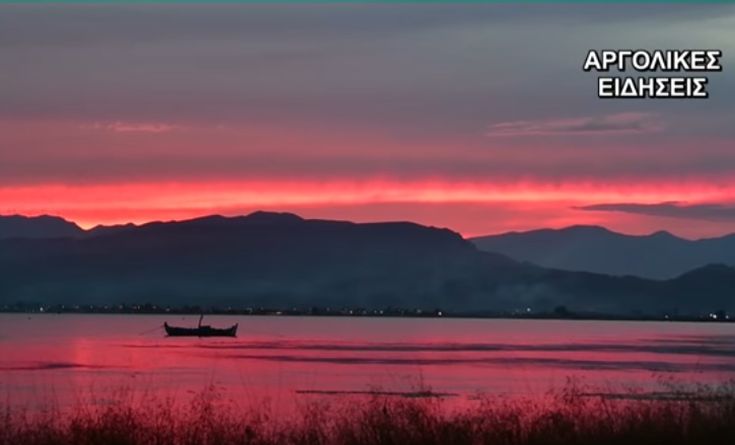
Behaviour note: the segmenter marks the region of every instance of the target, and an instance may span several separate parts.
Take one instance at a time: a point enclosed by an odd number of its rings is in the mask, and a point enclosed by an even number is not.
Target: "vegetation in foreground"
[[[669,390],[665,392],[647,393],[634,390],[613,396],[586,391],[577,385],[572,385],[542,401],[493,398],[482,398],[464,408],[447,409],[447,402],[435,397],[402,398],[379,396],[313,401],[301,404],[293,416],[275,417],[267,405],[243,409],[225,400],[214,390],[204,391],[189,405],[183,406],[172,401],[149,398],[135,402],[130,400],[110,405],[81,406],[76,411],[62,415],[54,409],[33,413],[0,408],[0,445],[117,445],[356,444],[374,445],[450,444],[730,444],[735,434],[735,386],[731,383],[717,387],[703,386],[694,391]]]

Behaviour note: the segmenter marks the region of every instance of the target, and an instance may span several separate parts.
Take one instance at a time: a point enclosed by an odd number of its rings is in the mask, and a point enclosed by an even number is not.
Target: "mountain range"
[[[629,275],[655,279],[667,279],[676,277],[695,268],[714,263],[735,265],[735,235],[727,235],[722,237],[696,240],[687,240],[662,231],[642,236],[620,234],[598,226],[574,226],[558,230],[546,229],[471,238],[472,242],[480,249],[504,254],[517,260],[530,262],[544,267],[600,273],[620,276]]]
[[[46,237],[5,233],[0,238],[0,304],[27,302],[50,304],[111,304],[148,302],[163,305],[215,305],[279,307],[419,307],[471,312],[526,309],[544,312],[562,304],[573,310],[615,314],[676,312],[680,314],[700,314],[718,310],[735,311],[735,269],[721,265],[707,265],[671,279],[659,280],[555,269],[517,261],[501,253],[483,251],[454,231],[404,222],[368,223],[305,219],[293,214],[260,212],[240,217],[211,216],[184,221],[117,226],[67,232],[57,221]]]
[[[30,217],[19,215],[13,215],[9,216],[0,216],[0,240],[10,238],[57,238],[81,236],[85,234],[85,231],[75,224],[58,217],[46,215],[34,217]]]

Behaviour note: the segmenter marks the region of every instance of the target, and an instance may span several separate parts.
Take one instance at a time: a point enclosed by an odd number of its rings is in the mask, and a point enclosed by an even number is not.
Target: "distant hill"
[[[96,226],[90,229],[85,232],[85,236],[95,236],[106,235],[114,233],[117,233],[137,228],[136,224],[128,223],[129,224],[113,225],[108,226],[100,225]]]
[[[124,226],[81,237],[38,239],[17,238],[0,240],[0,304],[27,302],[71,304],[102,304],[133,303],[218,305],[280,307],[413,307],[471,311],[520,309],[549,310],[563,304],[571,309],[625,314],[635,311],[658,314],[669,311],[697,314],[720,309],[735,310],[735,301],[732,297],[735,269],[724,266],[710,266],[667,281],[660,281],[549,269],[517,262],[501,254],[482,252],[455,232],[406,222],[358,224],[344,221],[306,220],[294,214],[257,212],[243,217],[229,218],[213,216],[178,222],[159,222],[136,226]]]
[[[441,302],[437,298],[462,297],[461,277],[473,268],[516,264],[511,260],[496,254],[479,255],[475,248],[456,233],[403,222],[364,224],[336,221],[306,220],[292,214],[257,212],[245,217],[228,218],[212,216],[182,222],[154,223],[94,231],[82,238],[42,240],[14,239],[0,242],[0,298],[29,301],[84,302],[152,301],[171,304],[204,303],[270,305],[392,305],[402,302],[432,306]]]
[[[558,230],[546,229],[479,237],[470,240],[483,251],[497,252],[521,261],[527,261],[545,267],[600,273],[620,276],[629,275],[658,279],[673,278],[693,269],[712,263],[735,265],[735,235],[692,241],[677,237],[665,231],[643,236],[625,235],[594,226],[575,226]]]
[[[0,239],[15,238],[55,238],[80,236],[84,234],[83,230],[75,224],[58,217],[50,216],[45,216],[29,217],[18,215],[0,216]]]

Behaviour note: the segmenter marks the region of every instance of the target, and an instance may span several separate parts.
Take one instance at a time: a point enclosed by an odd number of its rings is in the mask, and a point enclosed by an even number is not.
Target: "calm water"
[[[52,398],[62,405],[82,399],[91,392],[102,401],[123,389],[178,397],[195,393],[212,384],[236,400],[268,398],[272,404],[286,405],[304,397],[336,397],[353,392],[375,390],[409,392],[427,387],[436,392],[453,394],[455,400],[470,400],[479,394],[535,395],[563,385],[570,375],[595,386],[620,388],[625,385],[648,386],[669,377],[688,382],[717,382],[735,378],[735,324],[572,321],[432,319],[209,316],[205,322],[218,327],[240,322],[238,339],[165,338],[160,326],[166,320],[175,325],[196,326],[197,317],[138,315],[32,315],[0,314],[0,395],[12,403],[27,405]]]

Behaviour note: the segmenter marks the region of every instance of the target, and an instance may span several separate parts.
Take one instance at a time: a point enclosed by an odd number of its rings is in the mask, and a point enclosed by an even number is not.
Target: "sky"
[[[142,5],[0,5],[0,214],[56,214],[84,226],[190,218],[208,214],[240,215],[257,210],[291,211],[306,217],[365,221],[406,220],[453,229],[466,236],[592,223],[634,235],[666,230],[692,239],[735,232],[735,19],[735,5],[539,5],[418,4]],[[723,50],[723,73],[710,74],[708,100],[600,100],[597,96],[597,75],[580,69],[589,50],[612,48],[695,48]]]

